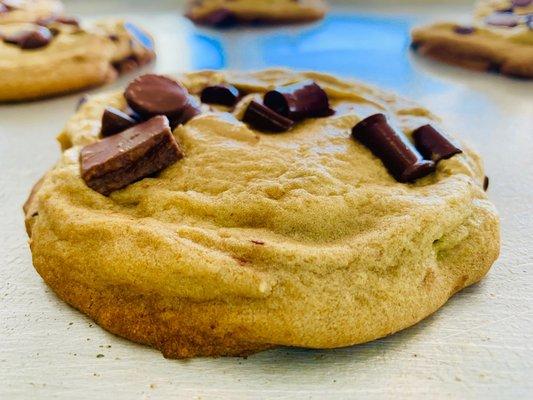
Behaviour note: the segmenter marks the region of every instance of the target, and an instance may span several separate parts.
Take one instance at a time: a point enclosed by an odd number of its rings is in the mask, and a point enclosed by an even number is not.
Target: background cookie
[[[39,23],[16,23],[0,25],[0,35],[3,39],[0,43],[0,102],[31,100],[79,90],[100,85],[114,80],[119,73],[128,72],[152,61],[155,56],[152,39],[138,27],[130,23],[121,21],[106,21],[97,23],[90,27],[80,26],[77,20],[58,16]]]
[[[60,15],[63,13],[63,6],[61,1],[53,0],[2,0],[0,3],[0,24],[20,22],[34,22],[38,20]]]
[[[150,78],[146,91],[166,89],[158,99],[179,95],[182,111],[191,105],[196,111],[173,131],[183,154],[159,173],[103,195],[88,187],[80,175],[80,150],[84,159],[90,154],[88,145],[101,143],[102,115],[111,111],[121,123],[131,118],[123,93],[93,96],[68,123],[59,140],[65,149],[60,161],[36,188],[25,208],[34,264],[39,273],[60,297],[92,317],[97,323],[116,334],[159,348],[168,357],[189,357],[201,355],[240,355],[277,345],[330,348],[368,341],[410,326],[435,311],[456,292],[482,278],[497,257],[499,248],[499,225],[496,211],[482,190],[484,175],[479,156],[462,143],[463,152],[438,163],[436,171],[411,184],[399,183],[369,150],[351,136],[351,129],[366,116],[381,112],[409,138],[414,130],[429,123],[438,126],[440,121],[422,106],[361,84],[344,81],[325,74],[269,70],[255,73],[198,72],[178,76],[192,97],[178,84],[169,84],[166,78]],[[264,110],[251,116],[250,106],[273,87],[311,80],[326,91],[332,111],[306,119],[291,106],[286,116],[298,119],[287,133],[265,132]],[[128,105],[138,113],[148,113],[153,103],[141,102],[138,79],[127,91]],[[322,99],[321,90],[313,89],[313,99]],[[275,117],[284,130],[286,117]],[[215,94],[204,91],[205,87],[216,88]],[[168,108],[169,119],[179,116]]]
[[[412,34],[413,46],[419,53],[442,61],[472,69],[478,70],[500,72],[507,75],[525,78],[533,78],[533,1],[525,0],[512,1],[508,0],[486,0],[478,2],[473,25],[465,26],[452,23],[439,23],[415,29]]]
[[[220,27],[233,25],[239,23],[281,23],[300,22],[317,20],[323,18],[327,10],[327,6],[323,0],[303,0],[299,1],[285,0],[261,1],[263,0],[190,0],[188,3],[187,17],[198,24],[216,26]]]

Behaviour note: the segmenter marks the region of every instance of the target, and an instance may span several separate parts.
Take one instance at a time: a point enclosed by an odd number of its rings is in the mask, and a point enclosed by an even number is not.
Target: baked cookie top
[[[277,23],[293,22],[317,20],[323,17],[328,9],[324,0],[247,0],[191,0],[188,2],[186,16],[195,22],[201,24],[221,27],[231,25],[242,22]]]
[[[63,6],[61,1],[56,0],[0,0],[0,24],[19,22],[34,22],[38,20],[60,15],[63,13]]]
[[[474,24],[477,28],[484,29],[492,33],[503,36],[514,42],[528,44],[533,46],[533,0],[481,0],[476,4]]]
[[[127,282],[146,291],[156,290],[165,295],[202,300],[233,297],[269,297],[286,274],[312,270],[319,276],[355,263],[361,274],[378,274],[396,263],[413,266],[437,262],[440,253],[454,247],[470,234],[463,224],[477,212],[494,221],[497,217],[483,190],[484,173],[479,156],[465,145],[450,158],[439,161],[435,170],[410,183],[399,183],[368,147],[352,137],[352,128],[368,116],[383,113],[392,126],[410,138],[414,130],[427,124],[440,128],[441,121],[426,109],[414,103],[368,86],[313,72],[294,72],[276,69],[250,73],[228,72],[201,72],[179,75],[175,78],[190,92],[188,104],[195,104],[196,111],[176,126],[172,133],[179,144],[179,154],[156,175],[151,172],[145,177],[118,190],[91,189],[81,176],[92,168],[79,163],[97,164],[110,155],[99,153],[98,146],[106,140],[101,138],[102,117],[107,106],[128,113],[128,105],[147,114],[150,107],[135,97],[149,76],[136,80],[126,91],[127,102],[123,92],[92,96],[69,121],[59,138],[64,150],[60,161],[44,178],[27,206],[28,226],[32,238],[50,234],[59,240],[69,238],[69,253],[98,259],[98,272],[89,284],[100,286]],[[259,104],[263,95],[274,88],[311,80],[327,93],[331,110],[320,117],[303,118],[294,114],[295,123],[287,127],[282,119],[280,133],[264,130],[272,119],[261,119],[264,112],[247,116],[252,100]],[[128,136],[139,137],[142,131],[166,131],[165,122],[155,121]],[[171,91],[158,81],[142,88],[152,97],[158,85],[167,96]],[[230,84],[231,90],[210,96],[204,88]],[[119,152],[127,153],[134,147],[130,140]],[[145,246],[158,249],[156,256],[144,250]],[[496,238],[487,238],[486,246],[493,248]],[[109,162],[105,168],[121,168]],[[205,104],[215,102],[235,105]]]
[[[118,20],[101,21],[91,25],[82,24],[75,18],[59,16],[40,20],[35,23],[12,23],[0,25],[0,101],[26,100],[82,88],[86,81],[85,86],[100,84],[113,79],[117,73],[128,72],[153,60],[155,56],[152,39],[138,27],[131,23]],[[57,71],[62,71],[61,80],[57,75]]]
[[[112,64],[137,54],[141,59],[146,57],[147,46],[136,35],[138,28],[131,24],[120,20],[109,20],[82,27],[76,19],[63,17],[49,19],[39,23],[15,23],[0,25],[0,66],[0,70],[16,69],[26,65],[46,64],[48,62],[79,57],[99,59],[103,58],[108,59]]]
[[[515,77],[528,78],[533,78],[533,1],[527,0],[499,1],[493,0],[484,0],[478,2],[474,18],[471,24],[464,25],[453,22],[440,22],[414,29],[412,34],[413,40],[413,48],[420,53],[448,63],[459,65],[472,69],[496,72]]]

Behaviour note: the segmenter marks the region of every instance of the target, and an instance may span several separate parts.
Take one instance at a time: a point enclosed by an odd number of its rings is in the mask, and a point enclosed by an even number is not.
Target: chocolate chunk
[[[189,94],[187,103],[183,109],[181,115],[177,118],[170,121],[171,126],[173,129],[180,124],[185,124],[194,117],[201,113],[201,106],[196,98],[190,95]]]
[[[328,97],[325,91],[317,84],[311,80],[305,80],[305,81],[283,87],[279,87],[274,90],[267,92],[264,98],[264,104],[269,108],[281,115],[295,121],[311,117],[323,117],[331,114]]]
[[[243,119],[244,122],[248,123],[255,128],[264,131],[283,132],[289,130],[294,125],[293,121],[277,113],[271,109],[255,101],[251,101],[244,114]]]
[[[436,163],[444,159],[448,159],[457,154],[462,153],[462,151],[458,148],[443,135],[428,124],[417,128],[413,133],[413,138],[415,142],[415,146],[417,149],[426,159],[434,161]]]
[[[488,176],[485,176],[484,178],[483,187],[484,191],[487,191],[489,187],[490,180]]]
[[[104,195],[108,195],[112,192],[124,188],[130,184],[153,174],[169,166],[183,157],[183,153],[171,132],[167,118],[163,116],[157,116],[147,121],[122,132],[82,148],[80,156],[82,178],[90,188]]]
[[[125,92],[125,97],[130,107],[135,111],[145,118],[147,118],[158,115],[165,115],[172,120],[180,118],[185,108],[190,101],[187,89],[182,85],[174,80],[161,75],[149,74],[136,78],[127,88]]]
[[[219,28],[226,28],[234,26],[239,22],[235,14],[231,11],[225,8],[221,8],[213,11],[210,13],[197,20],[198,23],[213,26]]]
[[[239,90],[235,87],[231,85],[226,84],[217,85],[211,86],[204,88],[201,94],[201,102],[209,104],[219,104],[229,106],[233,106],[238,100],[240,95]]]
[[[410,182],[423,177],[435,171],[435,164],[433,161],[425,160],[422,157],[402,133],[397,133],[387,122],[386,117],[382,114],[375,114],[360,122],[353,128],[352,132],[353,136],[371,150],[374,155],[378,157],[393,176],[400,182]]]
[[[131,72],[139,68],[140,64],[135,56],[136,55],[131,55],[127,57],[118,61],[116,61],[112,64],[116,71],[120,74],[126,74]]]
[[[533,0],[512,0],[512,5],[516,7],[526,7],[533,3]]]
[[[466,35],[471,34],[475,32],[475,28],[470,26],[455,26],[454,28],[454,32],[461,35]]]
[[[48,28],[39,26],[34,29],[28,30],[23,30],[3,37],[4,42],[16,45],[22,49],[35,49],[44,47],[48,45],[51,41],[53,37],[52,32]]]
[[[111,136],[124,131],[130,128],[139,122],[127,114],[115,108],[111,107],[106,107],[102,117],[101,136],[106,137]]]
[[[136,41],[146,48],[150,50],[154,50],[154,41],[149,35],[136,25],[127,21],[124,25],[125,28]]]
[[[6,13],[10,11],[10,9],[5,5],[1,3],[0,4],[0,14]]]
[[[486,24],[494,26],[507,27],[513,27],[517,26],[520,22],[520,16],[512,13],[504,12],[495,12],[487,17],[485,20]]]

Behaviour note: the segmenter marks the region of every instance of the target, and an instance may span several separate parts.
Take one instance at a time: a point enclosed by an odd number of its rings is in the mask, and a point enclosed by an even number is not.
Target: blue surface
[[[400,91],[420,85],[431,86],[431,90],[443,90],[442,84],[415,70],[409,54],[410,33],[414,20],[352,14],[332,14],[318,24],[271,28],[237,28],[224,31],[208,30],[193,31],[193,66],[198,69],[207,68],[217,69],[226,68],[247,70],[275,66],[282,66],[303,70],[308,69],[332,73],[355,78]]]

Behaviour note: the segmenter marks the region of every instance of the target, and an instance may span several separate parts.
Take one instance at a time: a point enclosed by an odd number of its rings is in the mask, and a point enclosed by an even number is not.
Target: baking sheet
[[[533,389],[533,282],[532,278],[533,198],[533,83],[466,71],[420,59],[408,51],[408,31],[413,24],[432,19],[450,17],[461,20],[469,5],[454,6],[389,4],[379,3],[335,6],[325,22],[294,27],[261,28],[220,31],[194,28],[170,1],[129,2],[125,15],[154,31],[160,55],[155,71],[169,72],[203,68],[228,68],[251,69],[281,65],[302,69],[317,69],[371,82],[410,97],[431,108],[483,154],[491,181],[490,196],[502,214],[502,255],[484,281],[456,295],[445,307],[418,325],[393,336],[364,345],[329,351],[278,349],[249,357],[176,361],[165,360],[157,351],[114,337],[56,298],[33,270],[20,208],[34,182],[57,160],[59,153],[54,137],[72,113],[79,95],[20,105],[0,106],[0,399],[57,398],[62,399],[133,398],[213,399],[312,398],[448,398],[475,399],[532,398]],[[71,10],[91,18],[119,14],[120,1],[72,3]],[[126,78],[111,87],[124,85]]]

